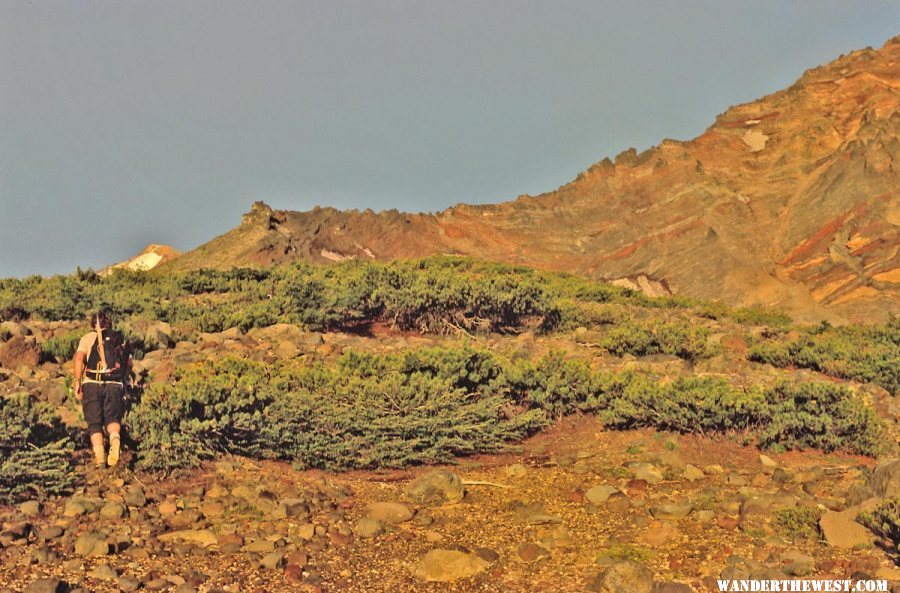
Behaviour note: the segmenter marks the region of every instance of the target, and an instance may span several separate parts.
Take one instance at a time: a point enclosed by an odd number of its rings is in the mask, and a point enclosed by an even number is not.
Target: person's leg
[[[103,428],[102,386],[94,383],[86,383],[83,387],[82,407],[85,419],[88,425],[88,431],[96,465],[102,466],[105,460]]]
[[[113,384],[105,385],[104,415],[107,422],[106,426],[110,441],[109,452],[107,459],[107,464],[112,467],[118,463],[120,453],[121,441],[121,420],[124,409],[124,390],[122,386]]]

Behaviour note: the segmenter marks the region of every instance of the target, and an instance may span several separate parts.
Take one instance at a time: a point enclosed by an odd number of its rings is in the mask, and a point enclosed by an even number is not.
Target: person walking
[[[96,465],[99,469],[106,463],[111,468],[118,463],[121,449],[121,422],[124,411],[125,382],[131,370],[132,360],[121,333],[114,331],[110,312],[103,310],[91,316],[92,331],[81,338],[74,357],[74,373],[76,398],[81,402]],[[107,454],[104,444],[104,426],[109,437],[109,449]]]

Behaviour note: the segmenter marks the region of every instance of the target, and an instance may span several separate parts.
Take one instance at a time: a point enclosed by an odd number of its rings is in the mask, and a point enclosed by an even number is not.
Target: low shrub
[[[872,325],[833,327],[826,323],[793,339],[774,339],[761,342],[753,346],[748,353],[750,360],[767,363],[780,367],[792,366],[812,369],[832,376],[877,384],[894,395],[900,394],[900,318],[895,317],[883,325]]]
[[[866,404],[844,387],[826,382],[789,383],[783,382],[766,391],[767,414],[759,432],[759,441],[762,446],[778,446],[791,449],[800,448],[815,448],[827,451],[839,450],[870,455],[880,452],[886,446],[887,436],[883,422],[879,420],[873,408]]]
[[[658,354],[670,354],[692,362],[712,356],[717,352],[716,348],[708,343],[709,335],[708,328],[687,323],[649,323],[637,321],[613,327],[601,340],[601,345],[611,353],[620,356],[627,354],[638,356]]]
[[[846,391],[827,384],[783,385],[769,390],[733,388],[721,379],[694,377],[662,385],[648,375],[592,371],[586,361],[567,359],[555,352],[536,360],[506,359],[483,350],[463,347],[424,349],[393,354],[345,353],[336,365],[283,363],[273,365],[230,359],[179,370],[174,385],[151,385],[130,416],[130,431],[138,440],[139,466],[159,472],[196,465],[223,452],[296,461],[301,466],[335,470],[357,468],[395,467],[448,461],[459,455],[497,451],[545,426],[552,418],[576,412],[597,412],[610,427],[649,427],[680,432],[757,434],[761,445],[842,449],[869,454],[881,447],[882,426],[871,410]]]
[[[775,524],[779,530],[790,538],[795,540],[810,539],[818,536],[818,522],[822,515],[822,511],[816,507],[806,506],[797,506],[789,508],[778,510],[774,513],[774,520]]]
[[[75,481],[72,470],[71,441],[66,429],[48,404],[38,402],[26,395],[7,397],[0,397],[0,477],[0,501],[10,503],[26,498],[63,494],[71,491]]]
[[[860,514],[859,520],[874,533],[884,540],[887,545],[889,553],[893,556],[895,562],[900,562],[900,497],[894,496],[883,500],[872,512]]]
[[[86,332],[77,330],[71,330],[60,335],[56,335],[46,341],[41,345],[42,351],[42,358],[47,361],[65,362],[72,359],[74,355],[81,337]]]

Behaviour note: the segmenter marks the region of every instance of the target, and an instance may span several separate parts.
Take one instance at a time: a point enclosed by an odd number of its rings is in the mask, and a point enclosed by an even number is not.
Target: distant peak
[[[156,267],[161,264],[176,258],[180,255],[179,251],[170,246],[159,244],[149,244],[137,255],[125,261],[110,266],[101,272],[102,275],[106,275],[117,269],[125,269],[133,271],[147,271]]]
[[[262,222],[268,225],[270,219],[274,212],[272,208],[263,201],[257,201],[252,204],[249,212],[243,215],[242,220],[242,224],[247,225]]]

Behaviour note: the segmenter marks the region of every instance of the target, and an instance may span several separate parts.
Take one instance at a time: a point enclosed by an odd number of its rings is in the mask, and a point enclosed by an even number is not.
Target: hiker
[[[75,393],[82,406],[85,419],[88,424],[88,432],[97,467],[103,467],[104,462],[112,468],[118,463],[121,444],[121,422],[124,410],[125,382],[131,370],[132,360],[126,349],[123,336],[112,328],[111,315],[104,310],[91,316],[92,331],[81,337],[74,359]],[[109,453],[105,454],[103,429],[104,425],[109,436]]]

